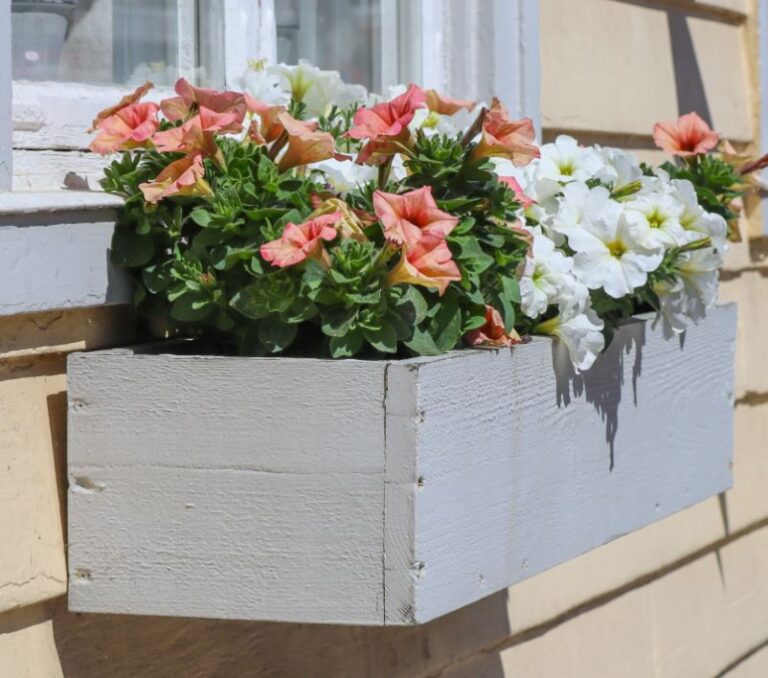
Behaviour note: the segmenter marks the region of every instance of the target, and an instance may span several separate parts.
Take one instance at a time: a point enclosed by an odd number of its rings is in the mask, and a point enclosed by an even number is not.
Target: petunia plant
[[[111,247],[114,261],[130,270],[136,286],[136,304],[150,329],[164,336],[198,336],[215,343],[216,349],[250,355],[281,353],[330,357],[432,355],[462,346],[508,347],[539,331],[563,338],[578,369],[588,369],[618,323],[640,310],[656,309],[669,332],[681,331],[688,320],[697,321],[712,302],[726,239],[726,221],[733,218],[742,186],[739,170],[727,152],[711,153],[719,139],[700,119],[685,118],[655,130],[656,142],[683,160],[659,169],[644,167],[620,149],[584,148],[567,136],[538,148],[531,119],[513,120],[500,100],[485,105],[414,86],[395,88],[385,100],[303,61],[297,66],[252,64],[243,79],[244,92],[203,90],[179,79],[175,96],[155,104],[140,102],[152,86],[147,83],[93,120],[93,151],[123,154],[106,169],[103,188],[125,198]]]

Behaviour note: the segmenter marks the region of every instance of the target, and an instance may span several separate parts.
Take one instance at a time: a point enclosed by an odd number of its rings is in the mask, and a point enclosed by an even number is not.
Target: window
[[[96,84],[138,85],[149,79],[159,86],[171,86],[180,75],[185,75],[204,85],[223,87],[222,61],[216,57],[214,46],[223,44],[220,1],[213,0],[12,0],[12,70],[14,80],[78,82]]]
[[[387,58],[382,49],[382,8],[380,0],[277,0],[276,5],[276,33],[278,62],[295,63],[300,59],[306,59],[323,69],[338,70],[345,81],[364,85],[370,90],[380,89],[382,84],[382,60]]]
[[[12,132],[14,190],[42,190],[95,187],[104,161],[86,151],[91,138],[85,131],[95,112],[115,102],[130,87],[150,78],[158,87],[155,96],[165,96],[179,75],[204,86],[237,88],[248,59],[294,62],[303,57],[324,68],[338,70],[347,81],[359,82],[380,93],[396,83],[417,82],[455,96],[487,100],[494,92],[502,97],[513,114],[537,116],[537,0],[261,0],[0,0],[0,189],[7,186]],[[13,99],[12,125],[3,109]],[[8,73],[13,70],[12,98]]]

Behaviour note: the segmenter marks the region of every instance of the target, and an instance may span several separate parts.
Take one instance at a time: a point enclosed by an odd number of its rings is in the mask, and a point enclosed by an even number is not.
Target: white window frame
[[[114,210],[121,200],[95,190],[105,160],[85,150],[90,140],[85,130],[95,113],[118,100],[125,88],[59,83],[12,83],[11,0],[0,0],[0,250],[26,259],[18,268],[32,272],[27,282],[15,281],[0,296],[0,315],[130,303],[130,287],[121,283],[125,276],[111,267],[106,252],[114,224]],[[395,56],[381,61],[384,84],[415,82],[455,97],[488,99],[496,93],[507,105],[513,117],[532,116],[538,128],[538,0],[381,0],[383,11],[382,51]],[[276,60],[275,0],[223,0],[223,69],[226,87],[235,88],[249,58]],[[17,180],[23,171],[34,177],[48,177],[50,185],[27,187]],[[59,190],[66,171],[74,173],[75,183],[69,188],[86,188],[77,183],[89,178],[88,190]],[[488,9],[482,17],[471,11],[480,5]],[[11,160],[19,161],[15,183]],[[162,98],[167,92],[155,91],[154,96]]]
[[[529,115],[538,123],[538,0],[381,0],[383,25],[382,54],[396,54],[381,65],[385,86],[401,82],[414,82],[463,98],[477,94],[486,99],[494,92],[507,104],[513,116]],[[10,22],[11,0],[0,1],[0,45],[0,190],[9,188],[14,173],[9,168],[9,147],[26,160],[40,156],[40,173],[53,171],[60,188],[63,168],[71,160],[74,172],[98,173],[98,160],[85,153],[91,139],[85,130],[94,113],[119,99],[126,88],[67,83],[10,82]],[[259,58],[276,61],[275,0],[222,0],[224,42],[222,56],[226,86],[235,88],[248,59]],[[180,16],[192,0],[178,0]],[[8,129],[8,108],[12,101],[12,130]],[[168,92],[158,91],[154,95],[162,97]],[[478,7],[488,10],[481,17]],[[69,157],[55,151],[70,151]],[[180,55],[182,70],[185,59]]]

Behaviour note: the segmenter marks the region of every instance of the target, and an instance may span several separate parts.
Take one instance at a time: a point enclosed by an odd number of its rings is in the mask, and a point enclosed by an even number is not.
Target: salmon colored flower
[[[99,112],[93,121],[91,126],[88,130],[89,133],[96,131],[104,120],[111,117],[121,110],[138,102],[148,91],[154,87],[152,82],[147,81],[142,85],[138,87],[131,93],[121,98],[118,103]]]
[[[298,225],[291,223],[287,224],[282,235],[279,239],[264,243],[260,248],[260,255],[274,266],[279,267],[293,266],[309,258],[317,259],[327,267],[330,263],[328,255],[323,246],[323,241],[330,241],[337,237],[337,229],[335,225],[340,219],[342,215],[338,212],[316,217]]]
[[[471,331],[464,336],[467,343],[473,346],[482,346],[499,348],[502,347],[508,347],[521,342],[521,338],[514,329],[507,333],[500,314],[496,309],[489,305],[486,305],[486,323],[481,327]]]
[[[233,113],[217,113],[201,107],[199,113],[177,127],[158,132],[154,135],[153,140],[156,148],[162,152],[200,153],[206,156],[213,157],[220,166],[224,166],[224,160],[221,152],[215,140],[215,132],[237,132],[240,128],[240,124]]]
[[[114,114],[100,121],[98,129],[99,133],[89,146],[91,150],[103,155],[108,153],[150,145],[150,139],[159,127],[159,122],[156,116],[158,109],[157,103],[135,103],[121,108]]]
[[[160,173],[153,182],[145,183],[138,185],[148,203],[157,203],[164,198],[172,196],[196,196],[207,197],[213,194],[210,186],[205,179],[205,173],[201,154],[192,154],[173,162]]]
[[[536,202],[525,194],[522,187],[516,179],[512,176],[499,176],[498,178],[499,182],[505,184],[513,191],[518,202],[520,202],[523,208],[527,209],[536,203]]]
[[[656,123],[653,128],[653,139],[657,146],[670,154],[684,157],[688,157],[706,153],[711,150],[717,145],[719,137],[718,133],[712,130],[706,122],[694,111],[682,116],[675,123]]]
[[[441,115],[453,115],[462,109],[472,111],[476,104],[474,101],[456,99],[442,95],[436,89],[427,89],[425,93],[427,108],[432,112]]]
[[[248,107],[244,94],[231,91],[220,91],[192,86],[185,78],[180,78],[176,83],[174,89],[179,96],[163,100],[160,104],[163,113],[168,120],[173,121],[184,120],[204,108],[214,113],[225,114],[231,114],[233,120],[241,125]]]
[[[507,109],[498,99],[494,98],[490,109],[483,120],[481,141],[472,149],[471,158],[474,162],[489,157],[500,157],[509,159],[515,166],[525,166],[534,158],[540,157],[539,148],[534,144],[535,132],[532,121],[529,117],[516,121],[510,120]]]
[[[388,279],[389,284],[394,285],[406,283],[437,289],[441,296],[452,281],[461,281],[461,274],[444,237],[435,233],[425,233],[417,242],[410,244],[406,243],[401,252],[401,257],[398,263],[389,274]]]
[[[425,106],[426,96],[423,90],[412,83],[405,93],[387,102],[380,103],[370,108],[360,108],[356,113],[353,120],[354,125],[346,135],[354,139],[369,139],[368,143],[361,151],[356,161],[359,164],[380,164],[388,157],[398,152],[399,145],[409,145],[410,133],[408,128],[417,110]]]
[[[367,240],[363,230],[365,224],[355,210],[344,201],[335,197],[328,197],[323,200],[318,196],[312,196],[312,204],[315,209],[310,215],[311,218],[332,214],[338,214],[339,218],[336,224],[336,229],[340,237],[363,241]]]
[[[278,168],[281,172],[291,168],[321,161],[336,156],[334,145],[334,138],[331,134],[326,132],[314,131],[302,121],[297,120],[285,112],[278,113],[278,119],[288,136],[288,145],[278,164]]]
[[[426,186],[401,195],[376,190],[373,197],[374,210],[383,226],[385,238],[390,242],[399,245],[416,243],[423,235],[429,233],[444,238],[457,226],[458,218],[439,209],[432,195],[431,186]]]

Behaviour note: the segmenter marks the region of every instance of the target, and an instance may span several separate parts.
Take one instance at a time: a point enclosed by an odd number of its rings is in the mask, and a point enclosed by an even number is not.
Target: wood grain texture
[[[3,254],[3,283],[0,287],[0,316],[60,309],[96,306],[107,304],[129,303],[131,299],[131,286],[124,273],[111,264],[108,251],[114,226],[112,210],[62,212],[39,220],[37,215],[20,214],[0,217],[0,250]]]
[[[70,426],[69,435],[71,602],[73,609],[236,619],[370,623],[383,621],[384,395],[386,362],[261,359],[139,354],[118,350],[71,356],[69,367]]]
[[[590,372],[576,376],[561,346],[543,338],[508,351],[458,351],[438,357],[386,362],[232,358],[137,353],[127,350],[74,355],[70,359],[70,606],[72,610],[380,625],[421,623],[461,607],[728,488],[731,478],[735,306],[717,308],[682,340],[667,341],[644,319],[627,324]]]
[[[682,340],[667,341],[647,322],[637,321],[624,326],[592,370],[581,376],[574,373],[563,347],[542,339],[515,350],[456,356],[419,366],[419,410],[422,416],[416,469],[424,484],[416,499],[415,559],[424,565],[416,584],[415,621],[427,621],[528,577],[726,489],[731,483],[733,376],[735,332],[735,306],[716,308],[702,325],[689,331]]]

